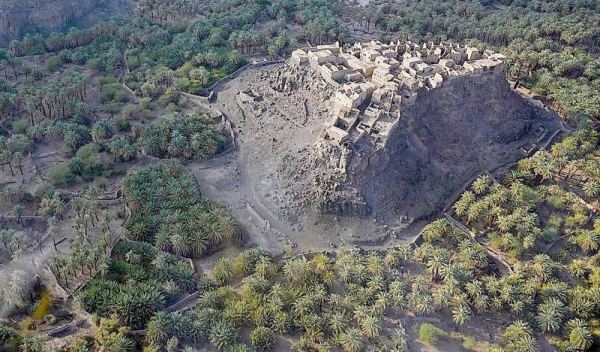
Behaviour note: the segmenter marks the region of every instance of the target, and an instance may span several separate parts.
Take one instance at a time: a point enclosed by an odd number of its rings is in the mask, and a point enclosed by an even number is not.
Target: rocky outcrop
[[[133,8],[130,0],[0,0],[0,46],[6,46],[10,40],[19,38],[24,34],[30,32],[40,32],[46,34],[53,31],[61,31],[71,27],[88,27],[113,16],[129,11]]]
[[[371,139],[365,138],[350,146],[348,155],[343,156],[339,148],[333,147],[328,151],[317,143],[314,156],[327,155],[329,166],[338,172],[328,172],[329,177],[316,180],[317,193],[321,193],[318,210],[341,215],[364,215],[366,208],[391,218],[406,217],[413,219],[426,216],[442,208],[442,204],[461,183],[475,173],[522,157],[518,147],[533,141],[545,130],[557,127],[557,120],[552,116],[541,116],[512,90],[505,79],[503,71],[477,76],[466,75],[449,79],[442,87],[431,90],[420,90],[416,102],[403,108],[399,126],[389,137],[385,148],[376,148]]]

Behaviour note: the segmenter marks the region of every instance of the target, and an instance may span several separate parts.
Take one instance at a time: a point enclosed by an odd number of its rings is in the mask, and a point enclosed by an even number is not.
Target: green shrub
[[[117,79],[115,77],[109,76],[104,76],[99,78],[99,84],[104,85],[114,84],[117,83]]]
[[[182,108],[187,106],[188,102],[189,102],[188,98],[182,95],[181,97],[180,95],[177,105]]]
[[[467,349],[468,350],[472,350],[475,348],[476,342],[475,338],[472,336],[466,336],[464,339],[463,344],[463,348]]]
[[[117,128],[118,131],[129,131],[130,129],[130,125],[129,121],[124,118],[119,118],[115,119],[115,124]]]
[[[70,172],[76,175],[80,175],[84,172],[85,168],[85,164],[83,160],[77,157],[73,157],[69,162],[69,166]]]
[[[114,101],[118,101],[117,98],[122,92],[124,94],[121,87],[118,83],[114,82],[116,83],[111,83],[103,84],[101,88],[102,92],[101,97],[101,102],[105,103],[107,102]]]
[[[55,191],[54,187],[48,183],[44,182],[40,182],[42,183],[37,184],[34,190],[34,193],[35,197],[40,199],[46,197],[46,198],[50,198],[54,195]]]
[[[133,118],[134,118],[134,116],[139,110],[139,108],[135,105],[129,104],[125,106],[124,106],[121,112],[121,116],[125,119],[129,120]]]
[[[62,64],[62,59],[58,56],[52,56],[47,59],[47,60],[45,64],[46,68],[48,71],[53,73],[57,71]]]
[[[121,90],[120,90],[116,92],[114,97],[114,101],[118,102],[125,103],[129,101],[129,97],[127,93],[125,91]]]
[[[80,169],[74,173],[81,177],[85,181],[91,181],[100,176],[109,176],[113,174],[112,157],[104,151],[102,145],[95,143],[90,143],[83,146],[76,152],[76,157],[71,160],[71,165],[76,158],[81,161]]]
[[[173,102],[173,101],[170,97],[165,94],[163,94],[156,101],[159,106],[164,107],[165,107]]]
[[[54,315],[50,314],[48,314],[44,316],[44,320],[47,324],[51,325],[55,325],[57,321],[57,319]]]
[[[174,113],[172,112],[177,112],[179,109],[180,108],[176,105],[172,103],[170,103],[164,108],[168,111]]]
[[[44,75],[42,71],[36,68],[32,70],[32,76],[35,81],[38,81],[42,79]]]
[[[19,119],[11,122],[11,126],[13,134],[22,134],[26,133],[26,131],[29,125],[27,120],[25,119]]]
[[[140,66],[140,62],[138,57],[130,56],[128,57],[127,58],[127,64],[129,67],[129,69],[133,71],[134,70]]]
[[[75,175],[71,172],[70,163],[66,162],[60,162],[51,168],[48,174],[49,179],[52,185],[57,186],[65,186],[73,183],[76,179]]]
[[[444,337],[448,335],[442,330],[436,326],[430,323],[425,323],[420,326],[418,332],[419,340],[425,342],[434,344],[438,341],[440,337]]]
[[[151,119],[153,116],[152,112],[149,110],[143,110],[142,112],[141,110],[140,117],[144,120]]]
[[[182,77],[177,79],[177,84],[181,90],[186,91],[188,91],[191,85],[191,84],[190,80],[186,77]]]
[[[9,326],[5,325],[0,325],[0,349],[1,349],[11,342],[11,340],[17,337],[18,337],[18,331],[13,328]]]
[[[258,327],[250,333],[250,341],[253,347],[259,350],[272,350],[274,343],[274,333],[270,328],[266,327]]]
[[[148,97],[147,97],[140,99],[139,104],[139,105],[142,110],[149,110],[153,107],[151,107],[151,103],[152,99]]]

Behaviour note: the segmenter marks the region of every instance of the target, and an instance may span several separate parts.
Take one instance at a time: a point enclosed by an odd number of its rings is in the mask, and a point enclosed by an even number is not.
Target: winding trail
[[[126,85],[124,80],[127,75],[129,74],[129,67],[127,63],[127,54],[130,48],[126,47],[123,51],[123,64],[120,71],[120,76],[118,77],[118,81],[120,84],[123,90],[127,92],[131,99],[136,103],[138,103],[140,99],[132,89]]]

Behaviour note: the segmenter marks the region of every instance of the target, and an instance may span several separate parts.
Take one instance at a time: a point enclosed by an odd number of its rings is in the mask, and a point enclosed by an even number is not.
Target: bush
[[[146,120],[154,118],[152,112],[150,110],[143,110],[140,114],[141,119]]]
[[[54,315],[50,314],[48,314],[44,316],[44,320],[47,324],[51,325],[55,325],[57,321],[57,319]]]
[[[57,186],[65,186],[70,184],[75,181],[75,175],[71,172],[70,163],[66,162],[60,162],[52,167],[49,172],[48,176],[52,185]]]
[[[11,122],[11,126],[13,134],[25,134],[29,124],[27,120],[25,119],[18,119],[20,120],[15,120]]]
[[[164,94],[157,99],[157,104],[162,107],[165,107],[174,101],[168,95]]]
[[[98,66],[98,61],[94,59],[90,59],[92,60],[87,60],[86,65],[87,68],[93,71],[94,71],[98,70],[99,64]]]
[[[129,101],[129,97],[127,93],[125,91],[121,90],[116,92],[114,97],[114,101],[122,103],[125,103]]]
[[[5,325],[0,325],[0,349],[1,349],[11,342],[12,339],[17,337],[18,335],[18,331],[9,326]]]
[[[430,323],[427,323],[420,325],[418,333],[419,337],[418,337],[421,341],[434,344],[437,342],[440,337],[445,337],[447,334],[442,330],[436,326]]]
[[[122,108],[121,114],[123,118],[129,120],[133,118],[136,112],[140,111],[139,110],[137,106],[130,104],[129,104]]]
[[[188,102],[189,102],[188,98],[184,96],[180,96],[177,105],[182,108],[187,106]]]
[[[475,338],[472,336],[466,336],[464,339],[463,343],[463,347],[468,350],[472,350],[475,348],[476,342]]]
[[[130,70],[132,71],[139,67],[140,66],[140,62],[138,57],[130,56],[128,57],[127,58],[127,65],[128,65]]]
[[[104,151],[100,144],[94,143],[90,143],[83,146],[76,152],[76,157],[71,160],[71,165],[76,158],[81,161],[80,168],[76,174],[80,176],[85,181],[91,181],[100,176],[110,176],[113,172],[112,163],[112,159],[110,155]]]
[[[62,64],[62,61],[59,56],[52,56],[48,58],[45,65],[48,71],[53,73],[57,71]]]
[[[250,341],[253,347],[260,350],[272,350],[274,343],[274,333],[270,328],[266,327],[258,327],[250,333]]]
[[[32,70],[32,76],[35,81],[38,81],[42,79],[44,75],[42,71],[36,68]]]
[[[178,106],[172,103],[170,103],[164,108],[168,111],[174,113],[172,112],[177,112],[179,110]]]
[[[128,100],[128,95],[124,92],[119,84],[115,82],[116,83],[109,83],[103,84],[101,88],[102,92],[101,97],[101,102],[104,103],[111,101],[121,102],[124,100]],[[106,78],[106,80],[110,80],[112,78]]]
[[[191,85],[191,84],[190,80],[187,77],[177,78],[177,84],[179,88],[183,91],[188,91]]]
[[[104,76],[99,78],[99,84],[104,85],[114,84],[117,83],[117,79],[115,77],[109,76]]]
[[[151,108],[151,103],[152,99],[148,97],[147,97],[140,99],[139,104],[139,105],[142,110],[150,110]]]
[[[46,182],[42,182],[37,184],[34,190],[34,194],[36,198],[40,199],[46,197],[46,198],[50,198],[54,195],[55,191],[54,187]]]
[[[116,119],[115,120],[115,124],[118,131],[129,131],[130,129],[130,125],[129,121],[124,118],[118,118]]]

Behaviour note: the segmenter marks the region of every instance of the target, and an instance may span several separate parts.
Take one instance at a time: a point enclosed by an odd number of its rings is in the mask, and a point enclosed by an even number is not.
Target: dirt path
[[[118,81],[120,84],[123,90],[127,92],[133,102],[137,103],[139,102],[139,98],[134,91],[125,84],[125,78],[129,73],[129,67],[127,63],[127,54],[129,50],[130,49],[126,47],[123,51],[123,65],[121,68],[120,77],[119,75]]]

